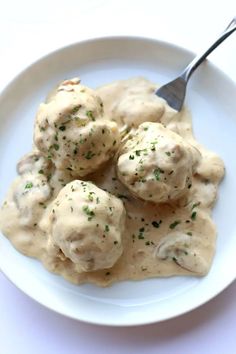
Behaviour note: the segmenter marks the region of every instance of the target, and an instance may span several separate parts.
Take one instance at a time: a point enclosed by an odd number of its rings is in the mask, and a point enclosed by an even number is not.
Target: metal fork
[[[195,70],[206,58],[212,51],[216,48],[229,36],[236,30],[236,17],[235,17],[216,41],[202,54],[195,57],[192,61],[177,78],[158,89],[155,93],[158,96],[166,100],[169,105],[176,110],[180,111],[183,105],[185,97],[186,91],[186,87],[189,79]]]

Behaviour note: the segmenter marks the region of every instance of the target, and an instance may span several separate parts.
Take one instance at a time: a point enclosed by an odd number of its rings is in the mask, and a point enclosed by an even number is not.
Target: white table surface
[[[63,45],[87,38],[115,34],[127,34],[149,36],[175,43],[195,51],[199,51],[208,45],[236,14],[236,0],[202,1],[180,0],[176,1],[134,0],[56,0],[26,1],[0,0],[0,90],[18,72],[40,56]],[[236,338],[235,334],[236,322],[236,286],[235,282],[221,294],[205,305],[181,317],[161,323],[147,326],[128,328],[110,328],[91,325],[65,318],[41,306],[22,293],[0,273],[0,354],[48,354],[81,353],[85,354],[102,353],[140,353],[183,354],[188,353],[227,354],[236,353]],[[210,59],[236,81],[236,33],[211,55]]]

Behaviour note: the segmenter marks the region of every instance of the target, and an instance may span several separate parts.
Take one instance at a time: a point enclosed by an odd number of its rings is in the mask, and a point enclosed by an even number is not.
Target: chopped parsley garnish
[[[60,125],[59,130],[64,131],[66,130],[66,126],[61,126]]]
[[[156,151],[156,147],[154,146],[159,142],[155,141],[153,142],[151,142],[151,151]]]
[[[90,110],[86,112],[87,117],[91,119],[93,121],[95,121],[95,118],[92,111]]]
[[[171,156],[171,154],[169,151],[167,152],[164,153],[168,156]]]
[[[134,159],[134,155],[129,155],[129,159],[132,160]]]
[[[196,202],[198,203],[194,203],[191,209],[192,209],[192,210],[200,205],[200,202]]]
[[[88,197],[89,200],[92,201],[94,200],[93,195],[94,194],[96,193],[93,192],[89,192]]]
[[[136,156],[140,156],[141,152],[141,150],[136,150],[135,152]]]
[[[53,148],[57,151],[59,150],[59,145],[57,144],[53,144]]]
[[[169,225],[170,230],[171,229],[174,229],[177,225],[181,223],[181,221],[177,220],[175,221]]]
[[[144,239],[144,235],[143,235],[145,230],[144,227],[140,228],[139,231],[138,238],[140,239]]]
[[[156,222],[158,221],[153,221],[152,224],[153,227],[158,228],[160,227],[160,223]]]
[[[83,206],[82,211],[83,209],[83,211],[88,217],[88,221],[91,221],[92,219],[95,215],[95,213],[88,207],[90,206]]]
[[[187,235],[192,236],[192,232],[187,232]]]
[[[110,230],[109,225],[105,225],[105,232],[109,232]]]
[[[85,154],[85,158],[89,160],[93,158],[94,155],[95,157],[95,153],[91,152],[93,151],[89,151]]]
[[[78,112],[78,111],[81,107],[81,105],[77,105],[79,106],[76,106],[73,108],[71,112],[73,113],[71,114],[74,114]]]
[[[154,173],[155,178],[158,182],[160,179],[160,174],[164,172],[159,168],[156,168],[153,173]]]
[[[31,182],[30,182],[25,185],[25,189],[31,189],[33,187],[33,183]]]
[[[40,174],[44,174],[44,172],[41,168],[38,172]]]
[[[196,220],[197,212],[195,211],[191,214],[191,218],[193,221]]]

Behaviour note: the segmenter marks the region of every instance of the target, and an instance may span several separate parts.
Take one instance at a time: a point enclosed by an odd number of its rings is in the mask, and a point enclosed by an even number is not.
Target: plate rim
[[[187,48],[180,46],[168,41],[161,40],[157,38],[148,36],[122,35],[113,35],[111,36],[95,36],[89,39],[85,39],[61,46],[56,49],[36,58],[35,60],[25,66],[14,75],[7,84],[0,89],[0,95],[3,96],[8,93],[15,81],[20,79],[28,70],[41,63],[48,58],[62,52],[74,47],[85,44],[92,44],[101,41],[120,41],[124,40],[129,41],[144,41],[163,46],[175,51],[178,51],[193,58],[196,54]],[[147,319],[134,322],[130,321],[126,324],[108,321],[80,318],[67,313],[60,308],[57,308],[57,305],[54,306],[50,305],[39,296],[34,296],[26,289],[18,284],[16,284],[11,275],[4,271],[0,261],[0,269],[5,278],[6,278],[21,291],[33,300],[47,308],[63,316],[79,321],[96,325],[119,327],[125,327],[145,325],[162,322],[168,320],[181,316],[194,310],[204,305],[221,293],[234,282],[236,278],[236,274],[230,278],[228,282],[213,295],[211,294],[203,300],[193,307],[188,306],[183,312],[171,315],[167,315],[160,319]],[[208,64],[220,75],[226,79],[236,88],[236,82],[215,64],[211,60],[207,59]],[[8,240],[9,244],[11,245],[10,241]]]

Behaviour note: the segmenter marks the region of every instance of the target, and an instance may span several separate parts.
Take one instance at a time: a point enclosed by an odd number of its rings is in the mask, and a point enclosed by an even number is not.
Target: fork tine
[[[178,78],[168,83],[157,90],[155,94],[160,97],[166,100],[169,106],[178,111],[180,111],[183,105],[184,100],[186,91],[186,82],[182,77],[178,77]]]

